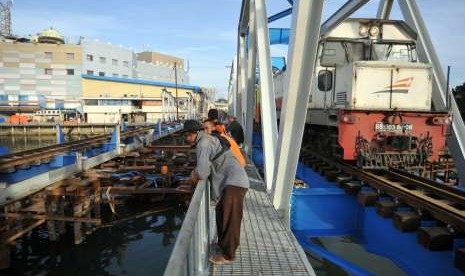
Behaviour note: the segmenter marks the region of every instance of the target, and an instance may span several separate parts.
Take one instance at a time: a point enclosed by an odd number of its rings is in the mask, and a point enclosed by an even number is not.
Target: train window
[[[325,42],[323,46],[323,48],[321,52],[321,62],[320,60],[321,65],[326,66],[330,66],[343,65],[346,63],[345,52],[340,42]]]
[[[392,61],[396,61],[415,62],[417,57],[413,57],[413,53],[411,45],[401,44],[395,44],[379,43],[373,44],[371,58],[373,60]]]
[[[326,70],[320,70],[318,74],[318,89],[321,91],[325,91],[323,92],[329,91],[332,89],[333,75],[332,71]]]
[[[416,47],[415,45],[411,45],[413,46],[409,47],[409,50],[411,58],[411,62],[417,62],[417,56]]]

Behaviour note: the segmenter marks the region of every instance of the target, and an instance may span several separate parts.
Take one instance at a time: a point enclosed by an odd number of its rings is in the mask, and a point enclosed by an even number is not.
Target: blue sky
[[[189,60],[191,81],[193,85],[217,87],[220,95],[226,93],[229,74],[229,66],[236,51],[236,33],[240,8],[242,0],[113,0],[41,0],[16,0],[12,8],[13,30],[15,34],[23,35],[34,34],[45,28],[52,26],[76,41],[80,36],[91,37],[132,48],[137,51],[151,50],[174,54]],[[465,82],[465,0],[417,0],[443,66],[452,65],[451,84],[456,85]],[[286,0],[267,0],[269,16],[290,7]],[[362,17],[370,17],[376,15],[378,0],[373,0],[355,15]],[[346,0],[326,0],[325,17],[343,4]],[[272,55],[286,55],[287,47],[277,46],[272,48]],[[290,27],[290,18],[274,22],[271,27]],[[395,4],[393,18],[401,19],[400,12]]]

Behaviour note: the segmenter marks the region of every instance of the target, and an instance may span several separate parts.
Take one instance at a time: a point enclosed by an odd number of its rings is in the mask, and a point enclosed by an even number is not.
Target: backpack
[[[224,153],[228,150],[231,150],[233,154],[241,166],[241,167],[245,167],[246,163],[246,161],[240,150],[240,149],[236,142],[231,138],[224,134],[214,133],[210,134],[215,137],[219,140],[222,147],[222,148],[219,153],[218,153],[213,157],[212,162],[218,158]]]
[[[227,139],[225,138],[220,134],[216,133],[212,133],[211,136],[216,137],[219,141],[222,147],[220,151],[212,158],[212,162],[219,158],[220,156],[230,149],[230,145],[231,146]]]

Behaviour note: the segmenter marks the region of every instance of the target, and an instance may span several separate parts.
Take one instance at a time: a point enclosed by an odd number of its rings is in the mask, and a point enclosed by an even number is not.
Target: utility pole
[[[176,105],[176,121],[180,120],[179,119],[178,96],[178,91],[177,74],[177,64],[175,61],[174,65],[175,81],[175,89]]]
[[[13,1],[10,0],[6,1],[0,1],[0,35],[7,36],[11,35],[12,33],[11,20],[11,12],[12,2]]]

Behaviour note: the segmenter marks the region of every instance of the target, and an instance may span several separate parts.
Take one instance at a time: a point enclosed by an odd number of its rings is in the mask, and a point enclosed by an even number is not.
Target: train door
[[[316,86],[315,88],[321,96],[320,98],[321,104],[321,108],[326,109],[334,108],[336,97],[336,86],[337,68],[344,65],[348,62],[347,59],[346,49],[344,43],[340,41],[324,41],[320,46],[320,51],[316,75]]]

